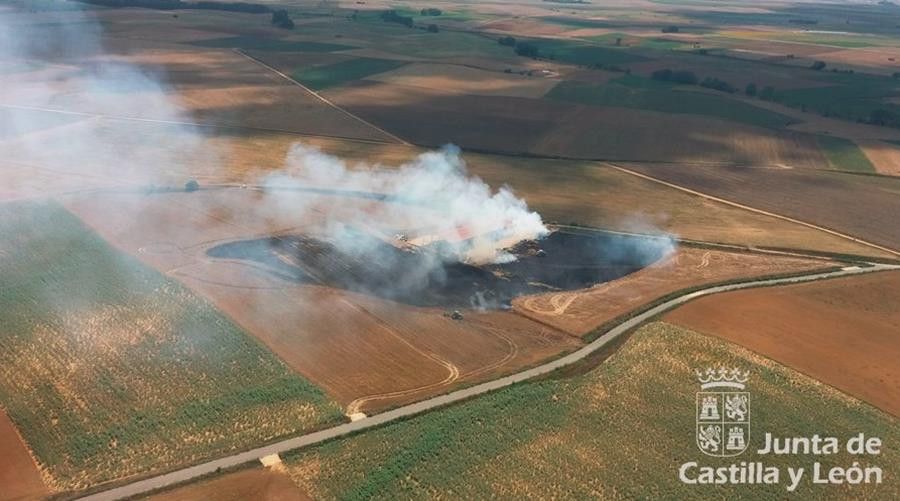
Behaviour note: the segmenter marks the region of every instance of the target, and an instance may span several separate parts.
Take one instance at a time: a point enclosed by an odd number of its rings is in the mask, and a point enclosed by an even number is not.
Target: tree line
[[[738,88],[727,82],[714,77],[706,77],[701,81],[694,72],[683,70],[673,70],[668,68],[655,71],[650,75],[653,80],[671,82],[686,85],[698,85],[702,87],[733,94],[738,92]],[[758,97],[763,100],[776,100],[776,95],[775,88],[771,86],[766,86],[760,92],[755,83],[749,83],[745,88],[744,92],[747,96],[754,97]]]

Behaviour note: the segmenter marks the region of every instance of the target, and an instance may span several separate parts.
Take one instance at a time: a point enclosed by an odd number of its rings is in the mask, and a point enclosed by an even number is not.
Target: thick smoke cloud
[[[307,208],[297,202],[296,197],[280,199],[278,188],[297,187],[331,190],[349,197],[371,197],[382,201],[356,210],[339,207],[332,213],[322,214],[329,224],[325,230],[329,239],[344,252],[361,254],[360,242],[347,227],[357,231],[365,228],[386,237],[420,247],[436,247],[437,254],[444,259],[483,263],[512,259],[502,250],[521,240],[539,238],[549,233],[539,215],[529,210],[526,203],[505,186],[495,191],[479,178],[468,174],[459,149],[451,144],[438,151],[427,152],[396,168],[360,163],[351,166],[341,159],[324,153],[316,147],[298,143],[289,152],[284,170],[268,177],[265,182],[280,209],[296,211],[301,218]]]

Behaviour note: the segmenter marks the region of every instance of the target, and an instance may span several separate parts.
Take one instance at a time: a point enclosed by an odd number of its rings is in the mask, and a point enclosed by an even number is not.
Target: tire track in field
[[[574,302],[582,296],[583,292],[567,292],[554,294],[549,297],[550,308],[544,308],[536,304],[541,298],[547,296],[527,297],[522,301],[522,306],[533,313],[550,316],[560,316],[564,314]],[[601,286],[591,290],[600,290]]]
[[[417,353],[447,369],[448,375],[441,381],[413,388],[369,395],[357,398],[348,404],[346,413],[350,415],[358,413],[363,406],[370,402],[395,398],[417,393],[427,390],[449,385],[460,377],[460,372],[457,366],[448,360],[434,353],[417,347],[401,336],[389,325],[379,317],[365,308],[342,297],[341,302],[374,320],[381,329]]]
[[[519,354],[519,347],[515,342],[499,329],[487,326],[479,326],[480,329],[501,340],[507,344],[508,350],[506,354],[500,360],[473,370],[461,375],[461,378],[468,378],[489,372],[505,365]]]

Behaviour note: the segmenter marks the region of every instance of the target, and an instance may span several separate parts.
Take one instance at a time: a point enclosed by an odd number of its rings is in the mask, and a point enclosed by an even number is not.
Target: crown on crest
[[[704,371],[694,370],[701,385],[701,389],[706,389],[720,387],[725,387],[741,389],[745,388],[744,384],[749,378],[749,371],[743,371],[737,368],[730,368],[721,367],[717,368],[708,368]]]

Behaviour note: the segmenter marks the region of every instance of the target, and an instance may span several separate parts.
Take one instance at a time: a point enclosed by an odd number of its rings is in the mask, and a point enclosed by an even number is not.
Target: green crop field
[[[641,62],[649,59],[636,53],[631,49],[623,47],[617,48],[592,45],[572,41],[560,40],[541,39],[527,41],[538,47],[540,56],[567,63],[581,65],[593,65],[597,64],[610,65],[618,65]]]
[[[305,85],[315,90],[320,90],[365,78],[369,76],[395,69],[405,65],[405,61],[372,58],[359,58],[328,65],[309,68],[296,71],[291,76]]]
[[[290,40],[243,35],[230,37],[212,39],[192,42],[192,45],[215,48],[237,48],[249,50],[280,52],[333,52],[354,49],[358,47],[339,44]]]
[[[782,104],[798,108],[804,108],[823,115],[849,120],[868,119],[873,111],[879,109],[887,110],[896,115],[900,115],[900,105],[890,102],[889,99],[900,96],[900,80],[874,75],[852,74],[838,74],[827,72],[816,75],[818,79],[830,84],[829,86],[778,91],[777,98]]]
[[[636,76],[629,75],[605,84],[590,84],[571,81],[563,82],[552,89],[546,96],[548,98],[579,103],[604,106],[613,106],[671,113],[678,113],[700,115],[775,129],[780,128],[795,121],[789,117],[726,97],[704,92],[679,90],[670,84]]]
[[[816,137],[820,148],[825,154],[832,168],[836,170],[841,170],[859,172],[875,172],[875,168],[860,148],[852,141],[847,139],[830,136],[825,136],[821,135]]]
[[[693,370],[720,366],[741,368],[750,372],[751,416],[750,449],[733,461],[760,461],[781,467],[784,476],[786,466],[810,466],[814,460],[826,466],[850,466],[854,460],[882,467],[886,481],[880,485],[813,486],[808,477],[795,494],[811,499],[898,498],[900,486],[891,475],[900,467],[900,450],[886,445],[900,441],[900,431],[895,418],[737,346],[664,323],[643,326],[617,353],[598,367],[580,376],[520,384],[470,401],[355,436],[289,454],[286,459],[292,478],[315,499],[395,499],[399,498],[668,499],[776,499],[786,497],[785,485],[742,485],[737,487],[680,484],[677,470],[682,463],[692,461],[719,466],[732,462],[704,457],[695,443],[695,393],[700,389]],[[766,431],[780,437],[808,436],[817,433],[846,440],[860,433],[881,438],[885,446],[880,456],[864,458],[842,453],[821,456],[758,455]]]
[[[263,441],[341,420],[340,410],[314,385],[291,372],[281,361],[201,298],[133,258],[115,250],[61,206],[49,203],[8,203],[0,206],[0,232],[10,237],[0,247],[0,401],[51,479],[51,488],[73,489],[108,480],[179,465],[237,448],[259,445]]]

